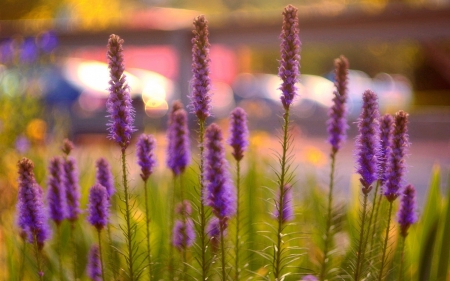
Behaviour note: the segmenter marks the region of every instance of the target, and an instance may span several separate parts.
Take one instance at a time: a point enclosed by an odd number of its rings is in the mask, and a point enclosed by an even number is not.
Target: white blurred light
[[[234,108],[234,101],[233,92],[230,86],[227,83],[215,81],[212,84],[213,89],[212,102],[211,104],[212,106],[213,115],[220,118],[226,116],[230,111],[233,106]]]

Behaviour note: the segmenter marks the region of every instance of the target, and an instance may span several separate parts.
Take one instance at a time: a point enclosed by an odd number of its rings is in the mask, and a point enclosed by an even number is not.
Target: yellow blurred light
[[[158,118],[164,116],[167,112],[169,107],[167,101],[164,99],[159,98],[155,98],[151,97],[153,98],[149,98],[145,104],[145,111],[147,116],[153,118]]]
[[[30,121],[30,122],[27,126],[26,131],[28,136],[31,140],[38,141],[43,141],[45,138],[46,134],[47,126],[46,122],[40,119],[34,119]]]
[[[306,148],[306,158],[308,162],[316,166],[320,166],[318,167],[325,165],[327,159],[323,152],[317,148],[313,146],[310,146]]]

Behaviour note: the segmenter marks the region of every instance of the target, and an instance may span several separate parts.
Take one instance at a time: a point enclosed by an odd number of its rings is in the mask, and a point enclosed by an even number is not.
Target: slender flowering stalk
[[[96,162],[96,182],[101,185],[105,187],[107,192],[108,198],[109,201],[111,197],[115,192],[114,181],[113,176],[111,172],[111,168],[108,162],[105,158],[99,158]]]
[[[386,260],[386,255],[389,238],[389,235],[393,203],[399,195],[399,190],[403,182],[403,176],[406,168],[405,165],[405,158],[409,144],[409,140],[407,132],[408,114],[403,111],[398,111],[394,117],[394,130],[392,140],[392,150],[391,155],[389,158],[386,183],[385,185],[384,194],[389,203],[389,208],[387,220],[387,227],[386,229],[383,247],[381,264],[378,276],[378,281],[382,281]]]
[[[18,180],[19,184],[19,191],[17,208],[18,218],[18,225],[26,234],[28,242],[34,245],[38,269],[38,275],[41,281],[43,280],[44,273],[42,267],[42,250],[45,242],[50,236],[50,230],[47,219],[47,214],[44,205],[42,195],[42,189],[36,182],[33,171],[34,165],[32,161],[26,158],[22,158],[18,163],[19,176]]]
[[[247,116],[245,111],[242,108],[238,107],[231,112],[230,117],[230,136],[228,140],[228,144],[232,147],[233,151],[232,154],[236,161],[236,192],[237,196],[236,205],[236,220],[235,243],[235,273],[234,280],[240,280],[240,249],[241,245],[240,236],[240,190],[240,178],[241,180],[240,171],[240,162],[244,156],[244,153],[247,148],[248,144],[248,139]]]
[[[168,138],[167,166],[171,169],[174,175],[177,176],[184,172],[184,171],[190,162],[190,151],[189,132],[187,124],[187,115],[186,111],[182,109],[175,110],[171,116],[172,121],[170,125],[169,125],[167,138]]]
[[[55,222],[57,229],[57,250],[59,269],[60,279],[63,280],[63,274],[61,254],[61,243],[60,226],[61,222],[65,219],[66,209],[66,192],[63,185],[63,172],[62,161],[60,157],[55,157],[50,160],[49,171],[48,187],[47,200],[49,206],[50,214],[50,218]]]
[[[275,201],[275,208],[273,213],[273,217],[278,220],[280,220],[284,223],[291,221],[294,219],[293,197],[292,191],[292,187],[290,185],[286,185],[284,186],[283,197],[283,207],[281,210],[281,205],[279,201]],[[281,216],[280,218],[280,214],[281,212]]]
[[[146,217],[147,254],[149,266],[149,280],[152,280],[153,276],[152,265],[150,235],[150,208],[148,200],[148,189],[147,185],[148,179],[153,172],[156,161],[154,153],[156,142],[153,136],[149,135],[142,134],[139,138],[137,144],[137,151],[138,163],[141,169],[141,177],[144,182],[144,189]]]
[[[403,281],[404,252],[405,254],[405,241],[408,234],[408,230],[411,225],[417,222],[418,218],[416,212],[416,199],[415,201],[416,193],[415,189],[412,185],[408,185],[404,190],[400,200],[401,200],[400,204],[400,208],[397,215],[397,219],[400,226],[400,234],[402,238],[401,255],[400,271],[399,276],[399,281]]]
[[[209,263],[207,259],[207,245],[206,226],[207,216],[204,204],[203,205],[204,189],[203,177],[204,171],[203,155],[204,149],[203,145],[204,139],[204,134],[206,118],[210,116],[211,104],[211,95],[210,91],[211,87],[211,81],[209,75],[209,63],[210,65],[209,49],[210,45],[208,39],[208,23],[205,17],[202,15],[193,20],[194,29],[193,32],[194,36],[191,41],[192,45],[192,66],[193,78],[191,82],[192,92],[190,96],[191,103],[189,107],[192,113],[197,116],[199,127],[199,134],[198,143],[200,151],[199,180],[199,189],[200,199],[198,202],[199,217],[197,229],[200,242],[200,257],[198,259],[201,269],[201,277],[203,281],[207,280],[209,276]]]
[[[97,245],[93,245],[90,249],[88,257],[87,272],[87,274],[92,281],[101,281],[102,279],[103,273],[101,264],[100,251],[98,246]]]
[[[222,279],[223,281],[227,280],[225,253],[224,232],[227,227],[227,220],[236,213],[236,195],[228,173],[228,164],[225,157],[225,151],[222,143],[223,141],[222,133],[219,127],[215,124],[211,124],[207,129],[205,134],[206,138],[205,146],[206,150],[205,157],[205,178],[207,191],[206,191],[204,199],[204,204],[212,207],[214,215],[218,218],[220,230],[222,261]]]
[[[346,103],[348,96],[348,91],[347,87],[348,81],[348,72],[349,64],[347,59],[343,55],[341,57],[335,60],[335,91],[334,93],[333,104],[329,111],[329,119],[327,123],[328,127],[329,141],[331,145],[331,166],[329,188],[328,198],[327,217],[324,246],[323,259],[321,268],[320,279],[322,281],[326,279],[329,245],[332,239],[330,231],[331,229],[332,216],[334,179],[336,155],[346,137],[346,132],[348,127],[346,119],[347,112]]]
[[[118,143],[121,148],[122,176],[122,181],[124,193],[123,200],[125,204],[125,208],[122,213],[124,214],[126,225],[123,230],[127,246],[126,254],[127,270],[128,279],[131,281],[138,279],[138,275],[135,261],[137,253],[137,246],[134,242],[136,235],[135,229],[136,225],[131,222],[132,205],[130,193],[128,185],[127,172],[126,155],[125,151],[130,142],[132,134],[135,130],[133,126],[134,118],[134,109],[132,105],[129,88],[126,82],[126,77],[124,74],[124,62],[122,45],[124,41],[118,36],[113,34],[109,37],[108,44],[108,50],[107,55],[109,62],[110,77],[109,86],[109,97],[107,103],[107,111],[109,114],[110,121],[107,125],[109,130],[109,138]]]
[[[290,4],[283,10],[283,20],[282,31],[280,36],[281,40],[281,59],[279,69],[279,76],[283,82],[280,88],[282,93],[281,97],[281,101],[285,111],[283,115],[283,136],[281,141],[282,147],[282,152],[279,161],[282,170],[277,174],[278,179],[277,183],[279,191],[278,194],[278,199],[275,199],[278,205],[279,210],[284,210],[285,206],[284,197],[285,187],[293,177],[289,173],[289,159],[288,154],[291,137],[289,134],[289,124],[290,106],[297,95],[297,89],[295,85],[299,78],[300,45],[297,9]],[[273,245],[274,251],[272,264],[273,268],[273,273],[276,281],[281,280],[283,275],[282,271],[288,259],[282,255],[287,252],[285,248],[283,239],[284,235],[283,232],[285,225],[283,220],[283,216],[278,216],[278,219],[276,244]]]
[[[207,226],[206,232],[210,240],[209,239],[213,252],[217,252],[219,248],[221,236],[220,221],[217,217],[212,217],[209,222]]]
[[[174,222],[175,223],[173,228],[172,241],[173,246],[179,250],[182,256],[183,268],[181,280],[185,280],[188,273],[187,250],[194,244],[196,235],[195,236],[194,221],[190,218],[192,211],[191,205],[188,200],[184,200],[183,202],[178,204],[176,208],[176,213],[182,218]]]

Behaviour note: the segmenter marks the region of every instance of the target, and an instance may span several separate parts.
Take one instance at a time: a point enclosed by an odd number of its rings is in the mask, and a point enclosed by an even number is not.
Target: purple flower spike
[[[141,168],[141,178],[146,182],[150,176],[153,172],[154,167],[156,163],[154,152],[155,146],[156,146],[156,142],[153,136],[149,135],[142,134],[139,138],[137,144],[137,151],[138,163]]]
[[[408,230],[411,225],[417,222],[418,218],[416,212],[416,199],[415,201],[416,193],[415,189],[412,185],[408,185],[403,192],[403,194],[401,197],[400,208],[398,212],[397,217],[400,227],[402,236],[405,237],[408,235]]]
[[[50,160],[49,171],[48,188],[47,199],[49,207],[50,213],[50,218],[58,225],[65,219],[66,209],[66,192],[63,185],[63,175],[64,175],[62,163],[61,158],[55,157]]]
[[[88,263],[87,274],[92,281],[101,281],[102,279],[102,272],[100,259],[100,255],[99,248],[97,245],[93,245],[90,249],[88,257]]]
[[[280,36],[281,40],[281,58],[278,75],[282,80],[282,84],[280,88],[282,92],[281,101],[285,110],[288,110],[290,106],[297,94],[297,89],[295,85],[298,80],[300,75],[299,70],[300,54],[299,56],[300,48],[299,30],[297,13],[298,9],[291,5],[288,5],[283,12],[283,20],[282,31]]]
[[[50,231],[47,214],[44,206],[41,187],[36,183],[33,171],[34,165],[32,161],[26,158],[22,158],[18,163],[19,173],[19,189],[17,209],[19,227],[26,233],[29,243],[33,243],[37,242],[39,250],[43,248],[44,243],[50,236]]]
[[[294,220],[293,196],[292,191],[292,187],[288,185],[284,185],[283,204],[282,217],[282,221],[283,223]],[[279,218],[280,209],[279,194],[276,198],[275,209],[273,213],[273,217],[278,220]]]
[[[192,208],[189,200],[185,200],[181,203],[178,203],[175,209],[175,212],[180,215],[186,217],[191,215],[192,213]]]
[[[205,146],[206,150],[205,157],[205,176],[207,192],[205,192],[205,205],[210,205],[213,209],[213,213],[220,219],[234,215],[236,211],[236,196],[234,188],[231,183],[228,171],[228,164],[225,158],[225,151],[222,142],[223,142],[222,133],[219,127],[215,124],[211,124],[206,130],[205,137],[206,137]]]
[[[318,281],[318,278],[316,276],[312,275],[308,275],[304,276],[301,280],[302,281]]]
[[[168,167],[172,170],[175,175],[178,175],[183,172],[190,162],[190,149],[189,132],[187,122],[187,114],[185,110],[179,109],[173,113],[173,121],[168,130],[168,154],[167,163]]]
[[[357,171],[361,176],[360,181],[363,186],[362,190],[364,194],[368,194],[372,188],[371,185],[378,177],[378,154],[380,149],[379,116],[377,96],[374,92],[368,90],[363,93],[363,108],[358,120],[358,124],[359,134],[356,140],[357,156]]]
[[[103,158],[99,158],[96,163],[96,182],[100,184],[106,188],[108,196],[109,199],[115,192],[114,182],[113,177],[110,166],[107,160]]]
[[[69,140],[68,139],[64,139],[63,141],[63,145],[62,145],[61,149],[64,154],[68,156],[74,148],[74,144]]]
[[[63,182],[65,187],[66,192],[67,206],[67,219],[70,221],[76,221],[80,212],[80,189],[78,181],[78,172],[76,163],[75,159],[70,157],[65,160],[63,164],[64,174]]]
[[[178,220],[176,221],[174,226],[173,233],[172,242],[175,247],[180,250],[184,250],[192,246],[195,240],[196,235],[195,237],[194,225],[192,219],[188,218],[184,221]]]
[[[348,81],[348,72],[349,64],[347,59],[342,55],[341,57],[335,60],[335,87],[336,89],[334,93],[333,104],[328,113],[329,119],[327,123],[328,127],[329,141],[332,147],[332,154],[336,153],[340,148],[342,143],[346,137],[346,131],[348,127],[346,120],[347,111],[346,104],[348,97],[348,91],[347,87]]]
[[[194,36],[192,40],[192,69],[193,73],[192,86],[192,93],[190,97],[191,101],[190,107],[192,111],[197,117],[200,120],[204,120],[210,116],[211,104],[210,90],[211,88],[211,81],[209,75],[210,72],[209,67],[210,62],[209,49],[210,45],[208,39],[209,32],[208,31],[208,23],[204,16],[202,14],[193,20],[194,28],[193,32]]]
[[[134,109],[132,106],[129,87],[126,82],[126,77],[124,74],[124,62],[122,45],[124,41],[119,36],[112,34],[109,39],[108,44],[108,51],[107,56],[109,60],[110,79],[109,86],[110,84],[109,90],[110,94],[107,103],[107,112],[109,113],[110,121],[108,124],[109,138],[115,141],[121,146],[122,150],[126,149],[130,142],[131,136],[134,130],[133,124],[134,120]]]
[[[174,114],[175,112],[181,109],[183,109],[184,106],[183,105],[179,100],[175,100],[172,104],[171,110],[169,114],[168,123],[169,129],[170,127],[170,126],[173,122]]]
[[[109,202],[106,188],[98,183],[91,187],[89,195],[88,214],[88,221],[99,230],[103,229],[107,225],[108,221],[109,213]]]
[[[248,136],[247,119],[246,112],[241,108],[237,107],[231,112],[230,119],[230,137],[228,143],[232,146],[233,150],[232,154],[236,160],[236,161],[240,161],[244,156],[244,152],[248,145]]]
[[[385,184],[388,174],[387,176],[388,161],[391,154],[392,137],[394,126],[394,120],[392,116],[387,114],[380,118],[380,151],[378,159],[379,165],[379,178],[381,186]]]
[[[219,247],[221,235],[220,226],[220,220],[216,217],[212,217],[207,226],[206,230],[206,234],[210,237],[210,242],[214,253]],[[226,231],[223,227],[224,231],[224,236],[226,235]]]
[[[403,181],[403,177],[405,170],[405,157],[409,144],[409,140],[407,132],[408,115],[405,111],[400,111],[395,114],[394,120],[395,118],[393,137],[391,146],[392,150],[391,155],[388,166],[388,174],[384,194],[390,202],[394,201],[399,195],[399,190],[401,187]]]

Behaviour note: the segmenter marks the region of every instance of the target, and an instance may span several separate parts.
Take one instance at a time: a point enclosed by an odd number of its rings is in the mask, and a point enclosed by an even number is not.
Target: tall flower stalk
[[[224,236],[225,231],[228,225],[228,221],[236,212],[236,196],[234,188],[230,180],[230,176],[228,172],[228,164],[225,157],[225,151],[222,143],[223,141],[222,133],[219,127],[213,123],[207,129],[205,134],[206,138],[205,146],[206,150],[205,159],[205,176],[206,190],[204,200],[204,204],[211,207],[215,216],[218,220],[220,232],[220,237],[222,280],[223,281],[227,280],[225,241]]]
[[[240,280],[240,274],[241,270],[240,265],[240,249],[241,245],[240,232],[240,201],[241,189],[240,184],[241,180],[240,165],[240,161],[243,159],[245,150],[247,149],[248,143],[248,138],[247,117],[245,112],[242,108],[238,107],[231,112],[230,117],[230,136],[228,140],[229,145],[233,148],[232,154],[236,162],[236,193],[237,197],[236,202],[236,219],[235,242],[235,271],[234,280]]]
[[[399,281],[403,281],[403,274],[405,247],[405,241],[408,234],[408,230],[411,225],[417,222],[418,218],[416,212],[416,199],[415,201],[416,193],[415,189],[412,185],[408,185],[403,192],[401,197],[400,208],[397,215],[397,219],[400,227],[401,243],[401,257],[399,273]]]
[[[331,166],[329,187],[328,196],[328,202],[325,235],[323,258],[320,275],[320,281],[326,280],[329,248],[332,239],[331,230],[332,217],[333,199],[334,180],[336,155],[340,148],[346,137],[346,131],[348,127],[346,119],[347,111],[346,104],[348,97],[348,91],[347,87],[348,81],[348,70],[349,66],[348,61],[344,56],[339,56],[341,57],[335,60],[335,89],[334,93],[333,104],[329,112],[328,128],[329,142],[331,145],[331,151],[330,155],[331,159]]]
[[[47,196],[47,200],[49,205],[50,217],[54,222],[56,226],[57,230],[57,250],[59,271],[60,279],[63,280],[63,273],[61,251],[61,222],[65,219],[66,215],[66,192],[63,185],[63,171],[62,162],[59,157],[55,157],[50,160],[49,168],[48,191]]]
[[[92,281],[100,281],[102,280],[103,272],[101,262],[101,257],[100,253],[99,246],[95,245],[92,245],[90,249],[88,256],[87,274]]]
[[[278,74],[282,81],[280,89],[282,91],[281,100],[284,109],[283,120],[283,136],[281,141],[282,147],[282,152],[279,160],[281,168],[281,172],[277,173],[279,194],[275,201],[280,213],[285,207],[285,186],[290,182],[288,154],[290,142],[289,129],[289,121],[290,107],[297,94],[296,82],[298,82],[299,78],[300,45],[298,19],[297,14],[298,10],[290,4],[283,10],[283,20],[282,31],[280,36],[281,40],[281,59]],[[272,264],[275,280],[281,280],[283,275],[282,270],[285,266],[286,259],[282,257],[286,251],[283,239],[284,236],[283,231],[285,227],[285,222],[281,216],[278,216],[277,222],[278,222],[275,245],[273,246],[274,250]]]
[[[19,184],[19,190],[17,207],[18,221],[19,227],[25,232],[28,243],[33,244],[37,263],[37,275],[41,281],[44,281],[43,261],[42,250],[44,246],[44,242],[50,237],[50,230],[47,219],[48,217],[44,205],[42,195],[43,192],[41,187],[37,183],[35,179],[33,170],[34,166],[33,162],[27,158],[23,158],[18,163],[18,170],[19,176],[18,180]]]
[[[137,280],[140,274],[135,261],[137,254],[137,247],[135,243],[136,233],[136,224],[131,223],[132,208],[131,197],[127,175],[126,149],[130,143],[131,137],[134,130],[133,124],[134,120],[134,111],[131,100],[129,87],[126,81],[126,77],[124,73],[123,40],[119,36],[112,34],[109,38],[107,55],[109,62],[110,79],[109,84],[109,96],[107,102],[107,111],[109,115],[110,121],[107,125],[109,132],[109,138],[116,142],[121,148],[122,177],[123,191],[123,200],[125,204],[125,209],[121,212],[123,213],[126,225],[123,230],[127,246],[125,257],[127,265],[126,273],[130,281]]]
[[[147,250],[148,264],[148,268],[149,280],[152,280],[153,278],[151,247],[150,230],[150,223],[151,219],[150,214],[150,209],[148,195],[148,180],[150,176],[153,172],[156,161],[154,153],[156,142],[152,135],[148,135],[142,134],[139,138],[136,151],[139,165],[141,169],[141,177],[144,182],[145,209],[146,233]]]
[[[388,165],[388,173],[384,193],[385,198],[389,201],[389,208],[387,220],[387,226],[384,239],[382,254],[381,264],[378,275],[378,281],[382,281],[386,263],[386,254],[388,245],[393,203],[400,194],[400,189],[403,182],[403,177],[406,169],[405,158],[409,144],[409,138],[407,132],[408,115],[405,111],[400,111],[395,114],[394,120],[394,129],[392,141],[392,150]]]
[[[210,59],[209,50],[210,46],[208,38],[209,34],[208,29],[208,23],[205,17],[202,15],[194,19],[193,24],[194,26],[192,42],[192,66],[193,78],[191,82],[192,92],[190,96],[191,101],[190,106],[191,112],[195,114],[197,118],[199,127],[199,137],[198,141],[200,152],[200,167],[199,192],[200,197],[198,209],[199,213],[199,219],[197,223],[197,229],[200,242],[200,248],[201,254],[198,260],[200,264],[202,280],[205,281],[208,279],[210,263],[207,260],[207,243],[206,228],[207,214],[203,203],[204,191],[204,162],[203,158],[204,148],[204,138],[206,119],[210,116],[211,104],[211,81],[209,75],[210,71],[209,69]]]

